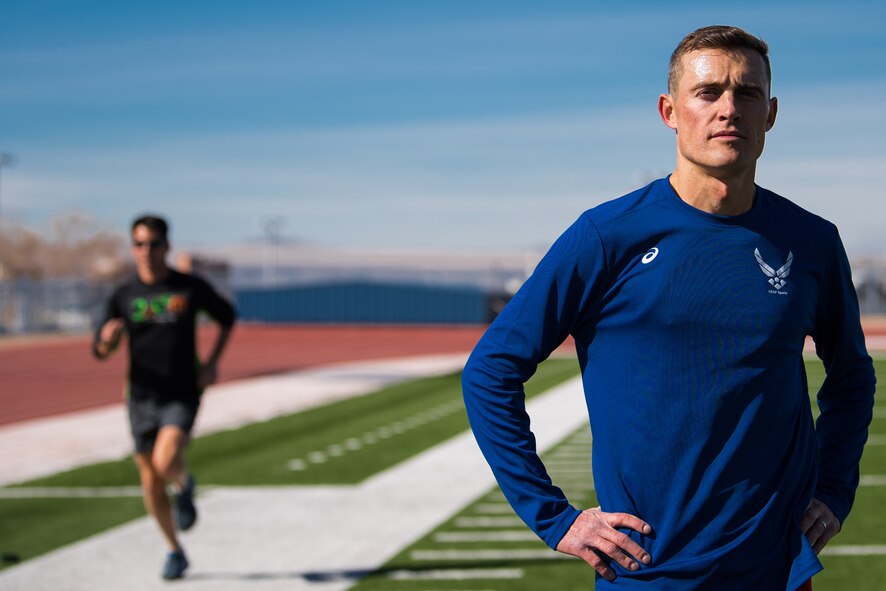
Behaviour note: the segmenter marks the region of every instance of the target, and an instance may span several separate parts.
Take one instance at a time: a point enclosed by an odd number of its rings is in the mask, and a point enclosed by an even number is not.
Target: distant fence
[[[495,314],[494,298],[478,288],[345,282],[341,283],[272,288],[241,289],[234,292],[240,318],[245,321],[278,323],[459,324],[481,324],[489,321]]]
[[[82,279],[52,279],[39,281],[28,280],[0,281],[0,333],[67,332],[79,332],[90,330],[103,312],[104,305],[113,288],[110,284],[95,282]]]
[[[379,283],[368,281],[352,281],[282,287],[233,289],[231,294],[236,302],[241,320],[245,321],[275,323],[400,324],[482,324],[490,322],[507,302],[507,295],[492,294],[480,286],[452,286]],[[82,332],[92,329],[101,316],[107,299],[114,287],[110,284],[78,279],[55,279],[40,281],[21,280],[0,282],[0,333],[67,332]],[[868,273],[861,277],[856,286],[862,314],[886,314],[886,284],[879,275]]]

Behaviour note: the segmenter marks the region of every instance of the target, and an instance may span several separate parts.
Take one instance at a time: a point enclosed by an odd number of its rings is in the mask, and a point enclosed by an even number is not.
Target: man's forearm
[[[227,345],[233,326],[221,326],[217,337],[215,343],[209,356],[205,361],[205,365],[210,366],[217,366],[220,359]]]

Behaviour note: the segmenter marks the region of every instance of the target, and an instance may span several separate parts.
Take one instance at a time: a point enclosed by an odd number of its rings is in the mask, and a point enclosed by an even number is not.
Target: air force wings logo
[[[757,261],[763,273],[769,278],[768,282],[777,290],[780,290],[785,284],[790,271],[793,260],[792,252],[789,253],[785,264],[776,270],[774,269],[764,261],[758,249],[755,249],[754,253]]]

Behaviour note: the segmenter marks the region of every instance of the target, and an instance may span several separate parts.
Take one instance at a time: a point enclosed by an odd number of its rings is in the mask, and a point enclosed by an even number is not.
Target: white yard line
[[[886,555],[886,545],[829,545],[822,551],[822,555],[835,556],[881,556]]]
[[[447,532],[440,532],[434,535],[433,540],[438,543],[493,542],[538,542],[539,538],[529,529],[525,527],[523,529],[517,530],[481,531]]]
[[[392,580],[409,581],[472,580],[488,580],[519,579],[524,577],[524,569],[514,568],[502,568],[500,569],[456,569],[434,570],[401,570],[391,572],[387,577]]]
[[[47,498],[102,498],[125,497],[142,497],[141,487],[135,486],[127,486],[125,487],[36,487],[4,488],[0,489],[0,499]]]
[[[470,549],[472,550],[419,550],[409,553],[412,559],[418,561],[478,561],[501,560],[549,560],[571,559],[575,557],[549,549],[529,550]]]
[[[870,434],[866,443],[866,446],[881,446],[886,445],[886,434]]]
[[[860,478],[859,486],[871,487],[876,486],[886,486],[886,475],[869,475],[861,475]]]

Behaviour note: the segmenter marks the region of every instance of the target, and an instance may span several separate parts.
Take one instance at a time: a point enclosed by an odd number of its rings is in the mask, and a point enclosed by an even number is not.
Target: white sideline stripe
[[[881,446],[886,445],[886,435],[882,434],[871,434],[868,438],[866,445],[873,446]]]
[[[877,556],[886,555],[886,545],[839,545],[835,546],[827,546],[822,552],[823,555],[838,556]]]
[[[122,497],[142,497],[142,492],[139,486],[125,486],[123,487],[44,487],[22,488],[6,488],[0,489],[0,499],[60,498],[99,498]]]
[[[434,541],[439,543],[464,542],[513,542],[538,541],[538,537],[530,530],[522,530],[518,531],[482,531],[460,532],[441,532],[434,535]]]
[[[886,475],[861,475],[859,485],[862,486],[886,486]]]
[[[391,572],[387,577],[393,580],[405,581],[420,580],[472,580],[485,579],[489,580],[506,579],[518,579],[524,577],[524,570],[516,568],[503,568],[499,569],[443,569],[423,571],[419,570],[400,570]]]
[[[563,559],[572,559],[576,557],[551,550],[481,550],[442,550],[438,551],[420,550],[411,552],[410,556],[413,560],[428,561],[438,560],[455,561],[496,560],[525,560],[548,559],[552,560]]]
[[[873,418],[878,419],[882,419],[886,418],[886,408],[877,408],[876,406],[873,410]]]

